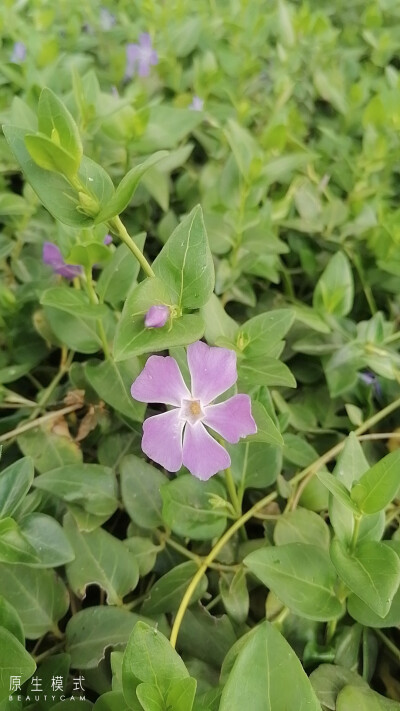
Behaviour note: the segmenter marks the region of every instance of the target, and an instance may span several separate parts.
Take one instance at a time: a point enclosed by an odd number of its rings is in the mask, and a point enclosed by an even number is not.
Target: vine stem
[[[34,420],[25,423],[8,432],[7,432],[0,436],[0,443],[8,440],[40,425],[47,421],[60,417],[82,408],[82,404],[75,404],[46,414]]]
[[[103,323],[100,317],[96,321],[99,334],[102,344],[103,350],[106,360],[111,360],[111,355]],[[88,295],[90,300],[93,305],[97,305],[100,303],[93,285],[92,278],[91,269],[86,269],[86,284]]]
[[[175,648],[179,631],[187,608],[199,582],[209,566],[233,535],[256,513],[278,497],[278,492],[274,491],[261,499],[239,518],[231,526],[216,543],[210,552],[205,558],[186,590],[179,607],[173,625],[170,638],[170,642],[173,648]],[[341,452],[345,445],[345,439],[329,450],[323,455],[292,478],[288,484],[294,485],[306,478],[311,474],[313,475],[326,463],[335,457]],[[400,398],[398,398],[380,411],[367,420],[355,431],[355,435],[362,434],[400,406]]]
[[[155,277],[155,274],[146,258],[135,243],[127,231],[119,216],[117,216],[110,221],[110,228],[115,232],[131,251],[140,264],[143,270],[148,277]]]

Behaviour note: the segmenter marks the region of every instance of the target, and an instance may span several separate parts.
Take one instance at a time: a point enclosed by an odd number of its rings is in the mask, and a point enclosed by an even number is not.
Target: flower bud
[[[170,315],[170,310],[168,306],[164,305],[155,305],[150,307],[145,316],[145,327],[150,328],[158,328],[163,327],[166,323]]]

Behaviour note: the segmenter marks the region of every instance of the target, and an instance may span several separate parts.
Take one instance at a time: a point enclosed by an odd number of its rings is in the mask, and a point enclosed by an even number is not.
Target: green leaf
[[[351,497],[363,513],[370,514],[375,513],[386,507],[392,500],[396,494],[399,488],[400,464],[400,450],[397,450],[387,455],[365,473],[353,487],[351,491]]]
[[[121,486],[121,495],[124,506],[132,521],[142,528],[153,529],[161,525],[163,521],[162,514],[162,500],[160,490],[166,483],[166,478],[158,469],[147,463],[140,457],[133,455],[128,455],[122,459],[120,466]]]
[[[106,245],[95,242],[85,242],[85,243],[73,245],[69,252],[67,262],[68,264],[81,265],[87,270],[91,269],[92,267],[102,265],[111,259],[111,254],[110,249]]]
[[[25,134],[25,144],[30,155],[38,166],[46,171],[50,171],[64,175],[68,178],[72,178],[76,175],[79,165],[79,161],[45,135],[37,134]]]
[[[113,690],[103,693],[96,701],[93,708],[93,711],[131,711],[124,697],[122,692]]]
[[[163,711],[165,708],[164,700],[158,687],[158,686],[148,683],[139,683],[136,689],[136,695],[144,711]]]
[[[38,557],[34,549],[30,544],[27,538],[22,534],[18,525],[12,518],[5,518],[0,521],[0,562],[11,563],[31,564],[38,561]]]
[[[343,450],[338,457],[333,476],[349,491],[354,483],[369,469],[369,465],[365,457],[360,443],[354,433],[351,433],[347,439]],[[336,535],[339,539],[349,544],[352,538],[354,525],[354,519],[353,514],[348,505],[343,503],[337,498],[331,498],[329,505],[329,512],[330,520]],[[359,538],[360,539],[361,530],[364,529],[368,519],[364,518],[361,523]]]
[[[348,597],[347,604],[348,613],[352,616],[354,620],[367,627],[378,628],[400,627],[400,587],[395,594],[389,610],[385,616],[383,617],[373,612],[367,604],[357,596],[352,594]]]
[[[116,487],[114,475],[111,469],[97,464],[79,464],[81,465],[59,467],[35,478],[34,486],[42,490],[46,491],[68,503],[78,504],[88,513],[111,516],[116,509],[118,504],[116,497]]]
[[[96,285],[96,290],[99,298],[115,307],[125,300],[135,284],[139,271],[140,267],[139,263],[127,246],[121,243],[116,249],[111,258],[105,266],[100,275]],[[133,238],[135,243],[142,249],[144,242],[145,233],[141,233]]]
[[[197,205],[182,221],[176,228],[152,265],[155,273],[165,284],[173,296],[173,300],[181,309],[196,309],[206,304],[209,300],[213,291],[215,281],[213,261],[209,246],[201,208]]]
[[[256,422],[257,428],[257,433],[244,438],[246,442],[265,442],[274,445],[283,446],[284,442],[283,438],[279,430],[261,402],[253,399],[251,407],[252,414]]]
[[[125,646],[135,625],[141,617],[123,608],[106,606],[95,606],[81,610],[71,617],[66,626],[66,636],[67,650],[71,656],[71,667],[82,669],[92,669],[97,668],[100,662],[105,656],[106,650],[112,648],[120,648]]]
[[[233,574],[221,573],[219,583],[222,600],[226,610],[230,617],[234,619],[237,623],[242,624],[247,620],[249,609],[249,595],[247,585],[246,575],[242,566]]]
[[[384,697],[370,689],[352,686],[346,686],[339,694],[337,698],[336,711],[353,711],[357,708],[357,711],[400,711],[400,704]]]
[[[10,676],[14,676],[21,677],[19,681],[22,684],[33,675],[36,665],[31,655],[26,651],[24,647],[11,632],[0,626],[0,702],[10,694]]]
[[[354,295],[354,286],[353,277],[349,260],[343,252],[338,251],[330,260],[327,266],[321,276],[315,288],[313,299],[313,307],[320,311],[339,316],[345,316],[352,310]]]
[[[29,490],[33,481],[34,473],[33,462],[31,458],[25,457],[15,462],[0,473],[0,519],[12,515]]]
[[[22,452],[26,455],[32,458],[36,469],[40,472],[45,472],[49,470],[65,464],[73,464],[80,465],[82,461],[82,453],[78,445],[74,440],[52,431],[52,423],[24,433],[18,436],[17,441]],[[36,484],[36,480],[32,483]]]
[[[63,176],[43,169],[36,164],[30,155],[25,145],[26,129],[13,126],[4,126],[3,131],[10,148],[21,167],[28,181],[44,206],[55,218],[68,225],[75,227],[85,227],[93,224],[93,218],[81,212],[78,193],[70,185]],[[107,173],[95,162],[84,156],[81,161],[78,175],[85,189],[96,197],[97,201],[101,204],[103,200],[109,200],[114,192],[114,187]]]
[[[23,627],[20,619],[15,609],[4,597],[0,597],[0,628],[5,628],[16,637],[21,644],[25,642]]]
[[[161,103],[150,108],[150,113],[148,122],[144,134],[135,143],[135,148],[142,153],[155,151],[161,149],[171,149],[178,145],[203,119],[202,112],[193,111],[186,109],[172,107]]]
[[[124,695],[129,704],[131,695],[135,696],[134,690],[136,679],[147,684],[156,686],[161,694],[162,698],[166,696],[174,682],[187,678],[189,674],[182,660],[163,634],[156,629],[144,623],[139,621],[135,626],[130,637],[124,654],[122,670],[122,678]]]
[[[119,412],[131,420],[142,422],[146,405],[133,399],[130,394],[130,388],[141,369],[138,359],[135,357],[131,359],[117,363],[110,359],[103,361],[88,361],[85,365],[85,374],[90,384],[102,400]]]
[[[196,679],[192,678],[184,678],[172,683],[166,698],[167,709],[169,707],[175,711],[191,711],[194,701],[197,684]]]
[[[123,212],[129,204],[137,188],[142,177],[146,171],[168,155],[168,151],[158,151],[152,155],[143,162],[131,169],[122,179],[110,201],[106,203],[95,219],[95,224],[107,221]]]
[[[241,348],[243,355],[247,358],[255,358],[263,356],[268,356],[275,347],[284,337],[289,330],[295,318],[295,314],[293,310],[289,309],[277,309],[277,310],[259,314],[243,324],[236,338],[237,344],[243,344]]]
[[[351,591],[361,599],[377,614],[383,617],[387,614],[391,606],[393,598],[400,584],[400,560],[396,553],[384,543],[373,541],[366,541],[358,545],[353,554],[348,551],[343,543],[338,540],[334,540],[331,545],[330,552],[331,558],[339,575]]]
[[[279,546],[291,543],[300,543],[315,544],[326,550],[329,546],[330,540],[330,535],[329,528],[323,519],[314,512],[304,508],[299,507],[294,510],[286,513],[279,517],[274,530],[274,538],[275,544]]]
[[[46,318],[50,324],[51,330],[59,340],[73,350],[78,352],[92,354],[102,349],[102,342],[99,336],[96,322],[93,318],[87,319],[82,318],[76,311],[75,316],[64,311],[61,319],[60,316],[60,310],[46,305],[44,309]]]
[[[342,606],[335,595],[336,575],[335,570],[326,553],[320,546],[298,543],[292,543],[277,547],[263,548],[252,553],[243,560],[245,564],[266,586],[270,588],[285,605],[296,614],[312,619],[324,621],[337,618],[342,613]]]
[[[204,332],[204,322],[199,314],[185,314],[168,322],[161,328],[145,328],[144,319],[146,313],[151,306],[161,304],[172,305],[172,300],[169,291],[160,279],[154,278],[148,278],[139,284],[129,295],[124,305],[123,312],[116,331],[114,346],[115,361],[124,360],[133,356],[163,350],[175,346],[185,346],[201,338]]]
[[[20,522],[20,531],[34,548],[37,554],[37,560],[29,564],[35,567],[44,567],[49,568],[61,566],[73,560],[74,556],[73,550],[60,524],[51,516],[38,512],[34,512],[23,517]]]
[[[10,565],[4,563],[0,565],[0,594],[13,605],[21,620],[25,635],[29,639],[36,639],[54,629],[56,624],[67,612],[69,605],[69,597],[67,589],[62,581],[53,571],[34,568],[22,565]]]
[[[198,569],[198,565],[193,561],[188,561],[174,567],[159,579],[152,587],[149,595],[145,600],[141,609],[143,614],[153,616],[157,614],[176,611],[188,586]],[[207,590],[208,584],[208,578],[204,575],[199,582],[191,599],[191,604],[202,598]]]
[[[368,684],[363,678],[353,671],[337,664],[321,664],[318,668],[313,671],[310,676],[310,681],[319,700],[324,707],[330,711],[335,711],[336,707],[336,700],[339,693],[344,687],[350,684],[354,686],[358,686],[368,688]]]
[[[319,480],[331,493],[336,499],[350,510],[359,515],[361,511],[351,498],[350,494],[343,483],[327,472],[320,471],[316,473]]]
[[[210,614],[205,608],[199,604],[188,609],[185,614],[179,633],[179,647],[185,655],[201,660],[214,667],[219,670],[225,657],[229,650],[236,641],[237,638],[230,620],[227,615],[220,615],[216,617]],[[212,645],[209,644],[212,638]]]
[[[281,709],[296,709],[296,711],[320,711],[320,706],[310,682],[305,673],[297,656],[278,630],[268,622],[264,622],[256,628],[240,651],[223,690],[219,711],[241,711],[248,706],[251,697],[251,711],[277,711]]]
[[[264,358],[250,359],[239,361],[238,368],[239,378],[244,385],[249,386],[261,385],[270,386],[296,387],[296,380],[287,366],[279,360],[267,356]]]
[[[218,508],[214,508],[211,503],[212,497],[218,496],[226,500],[226,494],[223,485],[217,479],[211,479],[205,482],[199,480],[188,474],[167,483],[160,489],[163,502],[163,519],[176,535],[197,540],[208,540],[221,535],[226,527],[226,512]]]
[[[105,305],[97,304],[91,304],[84,293],[73,288],[63,287],[51,287],[43,292],[40,301],[42,305],[51,307],[75,316],[78,312],[80,317],[88,319],[96,319],[100,318],[106,314],[108,309]]]
[[[74,560],[65,567],[69,584],[74,593],[79,597],[84,598],[88,584],[97,584],[107,592],[107,603],[111,605],[121,605],[123,597],[136,587],[139,577],[138,565],[134,556],[122,542],[103,529],[99,528],[89,533],[84,533],[80,531],[71,515],[67,514],[64,519],[64,528],[75,554]]]
[[[38,111],[38,123],[39,131],[47,136],[51,139],[55,132],[54,140],[59,140],[59,145],[74,158],[79,166],[83,151],[80,135],[76,124],[72,116],[64,104],[50,89],[46,87],[42,91],[39,98]]]

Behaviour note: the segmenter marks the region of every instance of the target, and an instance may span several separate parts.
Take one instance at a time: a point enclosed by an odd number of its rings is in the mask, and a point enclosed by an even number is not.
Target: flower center
[[[183,399],[181,405],[181,416],[191,424],[194,424],[204,416],[201,405],[199,400],[191,400]]]

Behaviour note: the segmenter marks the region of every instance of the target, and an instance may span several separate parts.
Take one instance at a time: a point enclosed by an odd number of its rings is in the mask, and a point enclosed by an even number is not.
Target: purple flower
[[[139,40],[138,44],[132,43],[127,44],[126,49],[126,63],[125,78],[128,79],[132,78],[136,71],[142,77],[148,76],[150,72],[150,67],[158,63],[158,53],[153,49],[151,39],[149,33],[143,33],[139,36]]]
[[[256,432],[257,427],[251,413],[251,398],[245,394],[238,394],[221,403],[212,404],[214,400],[232,386],[237,381],[236,355],[234,351],[219,347],[211,347],[198,340],[187,348],[188,363],[191,379],[191,393],[187,388],[175,359],[169,356],[151,356],[147,361],[144,369],[132,384],[131,394],[139,402],[171,404],[173,409],[147,419],[143,424],[142,450],[151,459],[172,472],[178,471],[183,464],[196,478],[206,480],[218,472],[230,466],[230,456],[223,446],[214,439],[205,427],[209,427],[230,443],[237,443],[240,438]]]
[[[150,307],[145,316],[144,323],[146,328],[158,328],[163,327],[166,323],[170,315],[170,310],[168,306],[164,305],[155,305]]]
[[[108,234],[104,237],[103,244],[107,246],[112,243],[112,236],[109,234]]]
[[[58,274],[68,279],[72,279],[82,274],[82,266],[66,264],[58,247],[54,244],[46,241],[43,246],[43,262],[51,267],[54,273]]]
[[[114,15],[106,8],[100,8],[100,25],[103,31],[110,31],[115,24],[116,20]]]
[[[199,97],[196,94],[193,98],[191,103],[188,108],[195,111],[202,111],[203,109],[204,104],[204,100]]]
[[[25,61],[26,55],[26,47],[24,43],[20,41],[14,42],[14,44],[12,53],[10,59],[11,62],[16,63],[21,63]]]
[[[367,371],[359,374],[358,375],[361,381],[365,383],[367,386],[371,386],[372,391],[378,399],[382,396],[382,390],[381,385],[376,375],[371,371]]]

